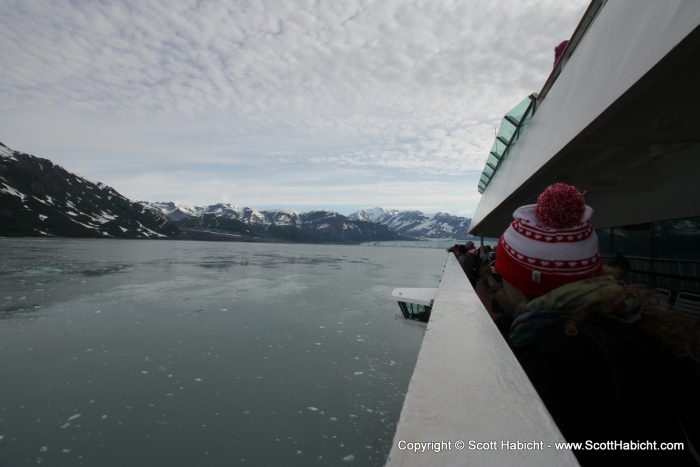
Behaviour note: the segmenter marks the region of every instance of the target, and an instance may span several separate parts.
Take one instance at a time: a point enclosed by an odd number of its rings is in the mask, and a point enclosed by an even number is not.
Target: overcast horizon
[[[554,46],[571,36],[588,1],[380,1],[241,1],[228,4],[189,1],[90,3],[0,0],[0,141],[12,149],[44,157],[91,180],[103,182],[133,200],[173,201],[194,205],[226,203],[262,209],[329,209],[345,214],[372,207],[411,209],[472,217],[479,200],[477,183],[500,118],[528,94],[539,91],[552,68]]]

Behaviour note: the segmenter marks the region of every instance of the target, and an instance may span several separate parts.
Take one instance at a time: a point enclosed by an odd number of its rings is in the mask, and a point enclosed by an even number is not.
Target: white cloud
[[[539,90],[551,68],[554,45],[570,36],[587,2],[527,1],[340,1],[136,2],[74,2],[26,1],[0,3],[0,141],[23,151],[39,152],[71,168],[102,175],[107,167],[120,180],[119,166],[143,166],[149,175],[164,165],[255,165],[264,168],[287,163],[308,164],[308,172],[338,167],[363,168],[386,175],[389,168],[396,177],[439,174],[461,174],[476,192],[474,173],[482,168],[498,119],[528,93]],[[386,190],[368,185],[363,188],[373,204],[389,204]],[[198,199],[206,189],[204,185],[177,188]],[[131,182],[135,195],[158,192],[144,179],[140,190]],[[298,187],[305,199],[317,195],[312,186]],[[414,204],[421,204],[421,193],[413,193]],[[270,187],[260,188],[268,193],[283,195]],[[215,182],[215,168],[207,175]]]

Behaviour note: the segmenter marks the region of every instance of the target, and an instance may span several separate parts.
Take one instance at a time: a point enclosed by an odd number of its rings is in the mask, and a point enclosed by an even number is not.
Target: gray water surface
[[[0,466],[49,465],[129,466],[316,465],[384,465],[425,328],[396,318],[398,307],[389,297],[394,287],[437,287],[445,258],[445,251],[383,247],[120,240],[0,239]]]

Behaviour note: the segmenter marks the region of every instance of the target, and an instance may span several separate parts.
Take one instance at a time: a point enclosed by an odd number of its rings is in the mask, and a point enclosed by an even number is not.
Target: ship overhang
[[[534,203],[538,194],[548,185],[558,181],[575,185],[585,192],[587,201],[594,209],[594,224],[598,227],[644,223],[654,220],[695,216],[700,213],[700,114],[700,92],[697,69],[700,58],[700,12],[696,0],[664,2],[607,2],[590,25],[555,82],[538,105],[537,110],[520,139],[494,175],[483,195],[472,221],[470,233],[486,236],[499,236],[511,220],[512,212],[520,205]]]

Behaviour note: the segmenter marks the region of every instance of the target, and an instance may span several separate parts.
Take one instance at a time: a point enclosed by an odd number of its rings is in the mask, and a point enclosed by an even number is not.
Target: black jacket
[[[522,347],[511,347],[567,441],[573,442],[656,441],[659,448],[662,442],[684,442],[685,449],[678,451],[644,450],[575,450],[574,453],[582,466],[699,466],[687,444],[690,439],[697,450],[700,446],[700,370],[697,362],[689,358],[672,359],[665,356],[653,338],[635,325],[627,324],[609,318],[592,316],[581,323],[575,336],[568,336],[562,327],[555,328],[545,337]]]

